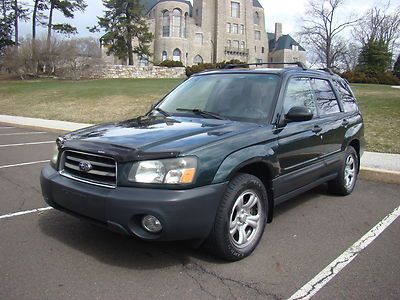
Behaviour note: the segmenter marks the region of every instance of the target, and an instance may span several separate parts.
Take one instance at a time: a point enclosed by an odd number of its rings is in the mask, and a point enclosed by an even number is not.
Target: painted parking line
[[[28,135],[43,134],[48,133],[46,132],[23,132],[21,133],[1,133],[0,136],[6,136],[21,135]]]
[[[28,162],[15,164],[7,165],[0,166],[0,169],[4,169],[8,168],[24,166],[37,164],[49,162],[51,160],[42,160],[44,161],[40,161]]]
[[[10,144],[0,145],[0,148],[9,147],[25,146],[28,145],[35,145],[46,144],[55,143],[55,141],[44,141],[42,142],[36,142],[24,143]]]
[[[311,298],[353,260],[387,228],[400,216],[400,206],[399,206],[377,224],[373,228],[357,241],[342,254],[332,262],[324,269],[295,293],[287,300],[306,300]]]
[[[31,210],[17,212],[15,213],[10,213],[5,215],[1,215],[0,218],[1,219],[5,219],[14,217],[23,215],[30,214],[32,213],[45,211],[53,209],[53,208],[49,206],[49,207],[40,208]]]

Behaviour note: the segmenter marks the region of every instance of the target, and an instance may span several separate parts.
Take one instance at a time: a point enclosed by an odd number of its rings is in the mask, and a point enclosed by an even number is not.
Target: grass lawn
[[[97,123],[131,118],[146,112],[152,103],[159,99],[171,89],[182,81],[181,79],[111,79],[107,80],[68,81],[48,80],[20,81],[0,80],[0,114],[6,114],[90,123]],[[395,89],[388,86],[375,85],[355,84],[353,88],[362,110],[366,127],[365,132],[367,143],[367,150],[381,152],[400,153],[400,89]]]

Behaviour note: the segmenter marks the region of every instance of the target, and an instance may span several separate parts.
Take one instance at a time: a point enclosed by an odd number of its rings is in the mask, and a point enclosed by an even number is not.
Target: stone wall
[[[82,77],[91,78],[95,79],[96,78],[185,78],[186,76],[184,67],[169,68],[156,66],[142,67],[122,65],[98,65],[100,66],[95,66],[83,72]]]

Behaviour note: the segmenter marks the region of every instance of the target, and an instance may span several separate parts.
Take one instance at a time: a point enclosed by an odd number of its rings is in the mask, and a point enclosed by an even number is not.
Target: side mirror
[[[287,122],[298,122],[311,120],[313,118],[313,114],[311,110],[310,109],[303,106],[294,106],[296,107],[292,107],[285,116],[286,123]]]

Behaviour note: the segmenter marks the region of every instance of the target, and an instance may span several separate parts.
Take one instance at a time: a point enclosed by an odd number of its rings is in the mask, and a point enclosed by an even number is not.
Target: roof
[[[253,6],[256,7],[263,8],[263,7],[258,0],[253,0]]]
[[[282,50],[287,49],[291,50],[292,49],[292,45],[297,46],[299,47],[299,51],[306,51],[302,46],[289,35],[283,35],[279,38],[277,42],[275,40],[275,34],[273,33],[267,33],[269,46],[269,50],[270,52],[278,50]]]
[[[190,1],[184,0],[141,0],[142,4],[143,3],[145,10],[146,14],[147,13],[155,6],[159,3],[162,2],[177,2],[184,3],[188,5],[190,9],[190,13],[192,13],[193,6],[192,5]]]

